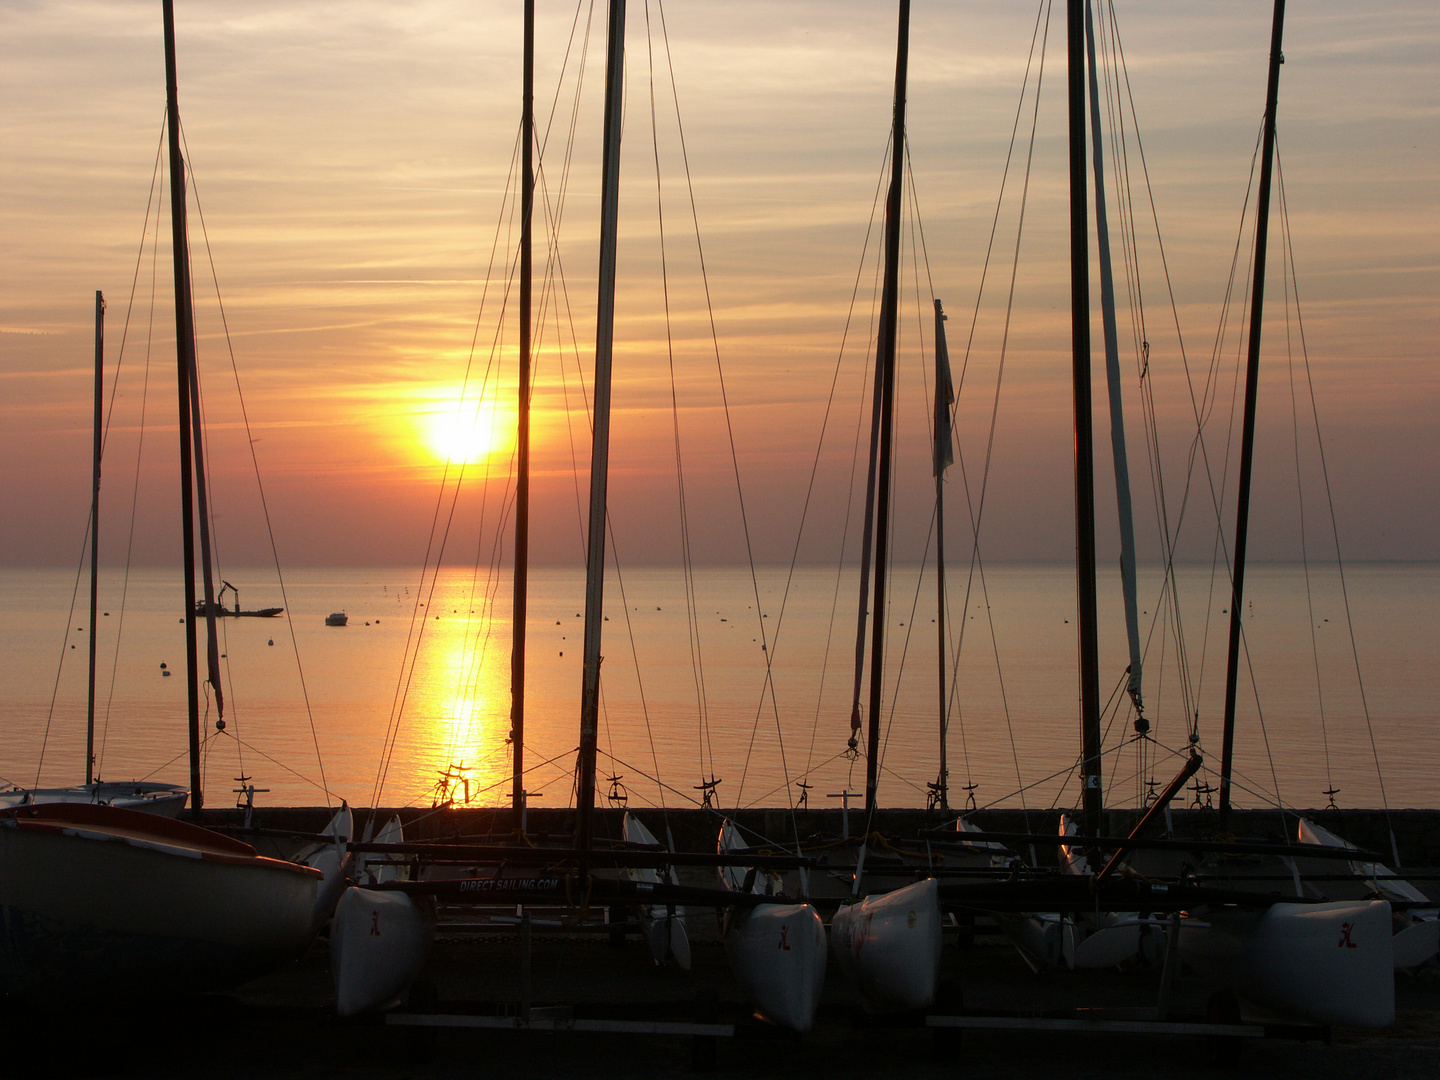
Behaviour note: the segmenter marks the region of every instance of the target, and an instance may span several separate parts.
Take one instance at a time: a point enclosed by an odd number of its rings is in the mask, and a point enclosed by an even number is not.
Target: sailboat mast
[[[520,350],[518,364],[517,461],[511,667],[511,734],[513,753],[512,806],[517,812],[522,811],[525,797],[523,774],[526,638],[528,580],[529,470],[530,436],[532,260],[532,230],[534,177],[533,154],[533,92],[534,0],[525,0],[522,108],[522,161],[520,283]]]
[[[584,631],[584,662],[581,707],[581,728],[577,783],[577,842],[583,870],[591,840],[596,768],[601,633],[603,622],[603,590],[611,379],[618,210],[618,186],[622,119],[625,0],[610,0],[609,13],[602,189],[590,498],[587,544],[587,586]]]
[[[194,482],[199,532],[199,546],[204,613],[206,628],[207,681],[211,686],[215,696],[217,720],[223,717],[224,706],[220,675],[218,636],[216,622],[218,608],[215,599],[207,483],[204,459],[204,443],[198,380],[198,365],[192,344],[192,360],[190,370],[190,399],[194,464]],[[239,605],[237,593],[236,601],[237,609]]]
[[[1136,711],[1136,728],[1143,733],[1149,726],[1143,715],[1142,673],[1137,598],[1137,573],[1131,495],[1125,434],[1114,288],[1104,182],[1103,148],[1092,2],[1086,0],[1085,13],[1089,85],[1096,228],[1101,282],[1101,308],[1109,407],[1111,443],[1121,553],[1122,589],[1129,656],[1127,690]]]
[[[1082,825],[1086,836],[1100,836],[1102,803],[1096,588],[1089,292],[1088,227],[1085,156],[1085,45],[1082,0],[1067,0],[1072,310],[1072,358],[1075,455],[1076,555],[1082,745]]]
[[[94,747],[97,646],[99,507],[102,447],[103,348],[105,304],[102,292],[97,290],[95,295],[94,400],[90,566],[90,597],[89,624],[91,628],[89,643],[85,783],[95,782],[95,756]]]
[[[1263,304],[1277,104],[1285,0],[1275,0],[1269,61],[1261,169],[1258,194],[1253,281],[1248,346],[1230,614],[1219,803],[1219,827],[1225,829],[1230,812],[1235,713],[1250,498],[1260,342],[1263,318]]]
[[[186,642],[188,723],[192,811],[198,812],[203,806],[200,766],[198,660],[195,591],[194,527],[190,377],[195,351],[187,235],[184,167],[180,144],[173,5],[173,0],[162,0],[167,94],[167,114],[177,350],[182,532]]]
[[[873,813],[877,808],[880,704],[883,680],[884,638],[887,578],[896,345],[898,325],[898,275],[901,203],[905,144],[905,111],[908,62],[909,0],[900,0],[892,136],[892,171],[886,207],[885,260],[879,340],[878,377],[882,383],[878,466],[876,474],[876,511],[872,619],[872,637],[867,738],[866,812]]]
[[[937,628],[939,711],[939,769],[933,793],[940,810],[948,810],[948,755],[947,751],[948,713],[945,557],[944,524],[944,471],[953,461],[952,434],[949,410],[954,399],[948,356],[948,347],[944,326],[946,319],[941,299],[935,301],[935,394],[933,422],[937,569]]]

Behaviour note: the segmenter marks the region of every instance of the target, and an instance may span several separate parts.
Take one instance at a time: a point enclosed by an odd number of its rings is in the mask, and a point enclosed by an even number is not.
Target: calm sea
[[[489,805],[509,800],[510,581],[451,568],[434,581],[393,569],[298,571],[280,587],[272,571],[226,570],[249,608],[285,604],[285,617],[221,621],[226,729],[217,732],[214,700],[206,701],[204,783],[207,805],[226,805],[244,775],[268,804],[429,804],[446,775],[458,798]],[[864,763],[847,757],[858,585],[853,574],[809,568],[763,570],[757,587],[743,568],[699,569],[689,607],[679,569],[632,570],[606,584],[600,795],[623,788],[634,805],[698,802],[701,781],[715,779],[719,806],[787,805],[807,788],[810,805],[833,805],[840,792],[864,790]],[[1339,806],[1440,806],[1439,565],[1362,565],[1348,569],[1349,620],[1335,570],[1263,565],[1250,570],[1244,625],[1248,659],[1239,697],[1237,804],[1324,806],[1332,788]],[[1005,566],[975,577],[952,570],[947,651],[953,680],[947,741],[952,804],[1003,805],[1073,805],[1079,732],[1073,572],[1061,567]],[[88,601],[67,571],[0,570],[0,777],[15,784],[65,784],[83,779]],[[181,588],[174,572],[147,570],[102,575],[96,744],[102,778],[188,781]],[[1228,597],[1203,568],[1180,573],[1180,637],[1157,570],[1141,574],[1146,701],[1154,742],[1136,742],[1125,707],[1107,712],[1105,778],[1110,803],[1135,806],[1151,781],[1169,780],[1195,713],[1207,765],[1218,768]],[[577,570],[535,571],[530,590],[525,787],[540,807],[571,803],[581,680],[583,577]],[[882,803],[921,806],[939,765],[938,643],[933,578],[902,567],[893,573],[882,713]],[[1101,574],[1102,700],[1119,686],[1127,660],[1117,578]],[[325,615],[344,610],[348,626],[326,627]]]

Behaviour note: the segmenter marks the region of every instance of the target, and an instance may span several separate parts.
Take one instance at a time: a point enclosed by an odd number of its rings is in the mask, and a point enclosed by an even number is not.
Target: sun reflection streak
[[[430,619],[409,694],[416,743],[411,775],[430,778],[438,801],[493,803],[493,791],[509,780],[509,688],[508,619],[491,614],[488,600],[476,597],[475,613]]]

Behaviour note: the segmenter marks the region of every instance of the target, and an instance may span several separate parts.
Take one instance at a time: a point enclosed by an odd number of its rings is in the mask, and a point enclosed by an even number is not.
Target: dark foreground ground
[[[832,976],[817,1028],[804,1038],[785,1037],[746,1016],[717,940],[703,925],[695,925],[694,970],[655,969],[637,938],[616,945],[607,936],[559,937],[535,930],[532,957],[533,1004],[573,1004],[577,1016],[691,1021],[707,1000],[719,1020],[737,1023],[736,1036],[715,1042],[713,1077],[918,1078],[941,1077],[1255,1077],[1362,1080],[1436,1080],[1440,1075],[1440,967],[1397,977],[1397,1024],[1384,1032],[1333,1031],[1330,1042],[1249,1038],[1234,1068],[1215,1065],[1212,1042],[1200,1037],[984,1032],[939,1038],[914,1020],[883,1025],[865,1016],[849,991]],[[321,941],[298,964],[235,992],[184,1001],[160,985],[98,987],[94,1003],[57,1009],[20,1001],[0,1002],[0,1075],[32,1077],[205,1077],[277,1080],[290,1077],[563,1078],[687,1077],[696,1075],[691,1037],[606,1035],[569,1032],[450,1030],[420,1032],[388,1025],[378,1016],[343,1021],[333,1014],[326,945]],[[1070,1005],[1153,1005],[1159,978],[1155,972],[1032,973],[1008,946],[983,941],[965,950],[947,941],[944,964],[948,987],[959,987],[967,1007],[1034,1010]],[[517,934],[495,932],[441,938],[430,963],[430,988],[442,1012],[513,1010],[520,996],[520,948]],[[1206,989],[1184,976],[1176,986],[1176,1005],[1203,1012]]]

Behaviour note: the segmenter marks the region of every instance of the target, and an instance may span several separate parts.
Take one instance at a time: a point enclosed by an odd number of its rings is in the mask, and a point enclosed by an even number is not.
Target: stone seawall
[[[639,807],[634,811],[663,843],[669,830],[677,850],[712,851],[722,816],[731,816],[744,827],[778,845],[793,842],[796,837],[839,836],[847,828],[843,811],[828,807],[820,810],[750,809],[727,814],[690,808],[666,811]],[[1397,850],[1401,867],[1440,867],[1440,809],[1379,810],[1300,810],[1297,815],[1308,817],[1361,848],[1383,854],[1389,863]],[[509,837],[518,825],[517,815],[509,808],[452,808],[448,809],[386,808],[374,815],[382,821],[397,812],[405,823],[407,839],[466,838],[476,843]],[[1056,836],[1061,810],[991,809],[970,816],[971,824],[988,831]],[[1273,840],[1294,839],[1297,813],[1268,810],[1237,810],[1232,814],[1231,829],[1236,837]],[[914,839],[925,830],[943,828],[954,816],[919,810],[880,810],[872,828],[896,839]],[[318,808],[256,808],[252,824],[263,829],[316,832],[326,824],[331,811]],[[526,824],[531,835],[573,836],[576,815],[572,809],[529,809]],[[1174,835],[1189,837],[1213,835],[1217,819],[1214,810],[1176,808],[1169,814]],[[594,835],[601,839],[618,838],[623,810],[606,806],[595,811]],[[1138,815],[1132,810],[1107,810],[1107,834],[1124,835]],[[244,817],[242,811],[206,809],[202,814],[204,824],[240,825]],[[848,829],[852,836],[865,829],[863,813],[853,809],[848,814]],[[357,832],[363,829],[371,811],[356,809]],[[1036,852],[1042,862],[1054,856],[1041,845]]]

